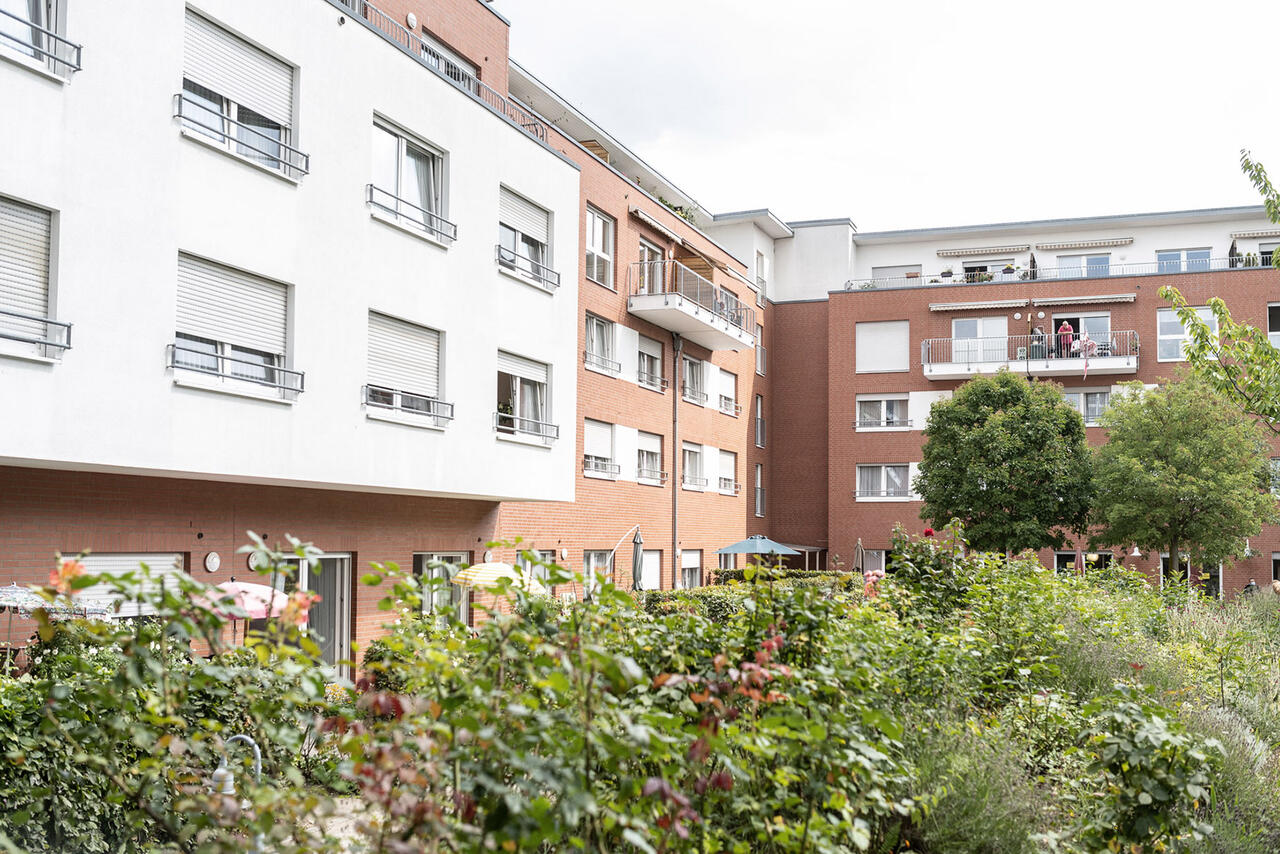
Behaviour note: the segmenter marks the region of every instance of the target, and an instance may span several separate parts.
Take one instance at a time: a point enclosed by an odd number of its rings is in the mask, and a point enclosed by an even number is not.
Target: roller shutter
[[[287,329],[287,286],[190,256],[179,255],[176,331],[249,349],[276,354],[285,354]]]
[[[91,554],[81,559],[88,573],[118,577],[126,573],[141,573],[140,564],[146,562],[152,577],[145,589],[151,592],[158,591],[162,583],[176,590],[176,578],[183,570],[183,555],[179,553],[118,553],[114,554]],[[107,584],[101,583],[84,589],[75,595],[77,599],[111,605],[118,601],[118,597]],[[155,612],[153,607],[132,601],[126,601],[121,604],[117,617],[126,617],[147,615]]]
[[[549,215],[546,210],[505,188],[500,189],[500,221],[523,234],[545,245],[549,245]]]
[[[548,381],[548,368],[546,364],[541,363],[508,353],[499,350],[498,355],[498,371],[532,381],[546,384]]]
[[[0,309],[44,318],[48,316],[49,261],[51,238],[51,214],[47,211],[0,198]],[[46,333],[44,323],[0,315],[0,332],[28,338],[43,339]]]
[[[597,457],[612,460],[612,424],[585,419],[584,424],[584,455]]]
[[[440,332],[373,312],[369,312],[368,378],[370,384],[410,392],[435,398],[439,396],[440,354]]]
[[[292,126],[294,69],[188,9],[186,15],[183,73],[185,77],[285,127]]]

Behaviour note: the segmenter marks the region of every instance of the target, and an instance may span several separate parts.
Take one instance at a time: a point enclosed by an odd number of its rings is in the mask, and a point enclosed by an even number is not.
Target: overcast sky
[[[849,216],[862,231],[1115,213],[1256,204],[1259,198],[1238,169],[1238,150],[1248,146],[1280,179],[1280,2],[1276,0],[1073,0],[1001,2],[810,0],[765,3],[758,0],[497,0],[494,7],[511,21],[511,56],[713,212],[768,207],[788,220]]]

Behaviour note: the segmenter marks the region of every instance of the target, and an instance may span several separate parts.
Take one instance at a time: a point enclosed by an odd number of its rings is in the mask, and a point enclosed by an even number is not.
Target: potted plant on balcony
[[[940,274],[942,278],[946,279],[950,279],[953,275],[953,270],[951,267],[947,267]]]
[[[1006,264],[1002,271],[1006,275],[1011,275],[1015,272],[1015,268],[1013,264]]]

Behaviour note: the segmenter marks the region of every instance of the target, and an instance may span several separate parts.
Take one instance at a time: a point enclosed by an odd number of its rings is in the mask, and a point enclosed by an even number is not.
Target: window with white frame
[[[1070,255],[1058,256],[1057,261],[1059,278],[1073,278],[1077,277],[1090,278],[1107,277],[1110,273],[1110,253],[1100,253],[1098,254]]]
[[[1157,361],[1182,361],[1184,357],[1184,350],[1188,335],[1174,309],[1162,309],[1157,311]],[[1194,312],[1209,328],[1212,335],[1217,335],[1217,319],[1208,307],[1195,307]]]
[[[1,352],[55,357],[70,346],[70,325],[54,320],[51,303],[50,282],[53,214],[49,211],[0,197],[0,340],[5,346]]]
[[[702,550],[682,549],[681,554],[681,587],[685,589],[692,589],[702,586]]]
[[[1259,249],[1260,263],[1262,267],[1273,267],[1276,250],[1280,248],[1280,243],[1259,243]]]
[[[591,419],[584,419],[584,449],[583,468],[585,476],[599,478],[616,479],[620,472],[620,467],[614,460],[614,428],[612,424]]]
[[[460,569],[471,562],[470,552],[439,552],[417,553],[413,554],[413,572],[422,587],[421,602],[422,613],[436,616],[438,625],[445,626],[452,618],[465,625],[471,625],[470,588],[452,583],[452,579]]]
[[[583,570],[584,590],[585,595],[593,595],[599,588],[602,581],[611,582],[613,578],[613,553],[606,550],[589,550],[584,552]]]
[[[550,566],[556,565],[556,552],[552,550],[522,550],[517,554],[516,563],[521,578],[539,582],[550,588]]]
[[[444,426],[453,416],[453,405],[441,401],[441,332],[376,312],[370,311],[368,317],[368,381],[364,389],[366,406],[406,414],[438,426]]]
[[[664,374],[663,345],[658,341],[643,335],[638,335],[638,368],[637,379],[640,385],[658,391],[663,391],[668,386]]]
[[[1270,458],[1270,490],[1274,496],[1280,497],[1280,458]]]
[[[1073,408],[1080,412],[1087,426],[1094,426],[1098,424],[1102,414],[1108,408],[1110,401],[1110,390],[1085,391],[1079,390],[1069,390],[1063,392],[1063,399]]]
[[[1210,259],[1211,251],[1208,247],[1207,248],[1183,249],[1164,250],[1156,252],[1158,273],[1174,273],[1188,271],[1208,271],[1210,267]]]
[[[549,365],[499,350],[497,378],[497,410],[495,414],[495,427],[500,434],[528,436],[540,439],[547,444],[558,438],[558,427],[550,422]]]
[[[689,489],[701,490],[707,486],[708,480],[703,476],[702,459],[702,446],[686,442],[682,446],[682,484],[684,488]]]
[[[614,219],[588,205],[586,212],[586,245],[585,250],[586,274],[589,279],[606,287],[614,288],[613,268],[615,223]]]
[[[0,0],[0,52],[9,53],[46,66],[55,74],[64,75],[79,69],[80,47],[64,38],[65,0]]]
[[[906,371],[910,369],[909,320],[861,322],[855,323],[855,372],[862,373]]]
[[[741,407],[737,402],[736,394],[737,388],[737,375],[731,372],[722,370],[720,372],[719,409],[722,413],[736,417],[741,413]]]
[[[434,239],[447,243],[456,239],[457,227],[446,219],[445,204],[445,156],[441,151],[419,140],[413,139],[390,124],[378,122],[373,127],[372,163],[371,182],[367,189],[367,201],[374,212],[423,232]]]
[[[755,442],[756,446],[762,448],[766,446],[766,422],[763,410],[763,395],[755,395]]]
[[[1280,303],[1272,303],[1268,305],[1268,340],[1272,347],[1280,348]]]
[[[664,250],[655,244],[643,239],[639,239],[639,262],[636,266],[637,277],[636,288],[636,293],[643,294],[651,294],[660,293],[665,290],[663,286],[665,278],[665,255]]]
[[[719,456],[719,467],[718,490],[721,494],[736,495],[739,490],[739,484],[736,478],[736,470],[737,454],[731,451],[721,450]]]
[[[719,554],[719,570],[723,571],[736,569],[737,555],[732,553],[726,554]]]
[[[763,464],[757,463],[755,466],[755,516],[760,517],[765,517],[765,502],[766,496],[763,471]]]
[[[291,144],[294,109],[294,68],[189,9],[186,13],[182,92],[177,96],[178,113],[185,131],[269,169],[294,177],[305,175],[308,169],[308,157]]]
[[[286,368],[288,286],[190,255],[178,255],[176,338],[170,349],[169,367],[175,370],[175,380],[202,375],[211,382],[222,384],[251,384],[275,390],[290,399],[303,389],[303,373]]]
[[[865,574],[872,571],[881,572],[886,571],[886,551],[882,549],[864,549],[862,565],[860,569]]]
[[[894,396],[858,397],[856,402],[857,412],[856,429],[862,430],[873,429],[904,429],[910,427],[908,396],[904,394]]]
[[[667,474],[663,469],[663,455],[662,451],[663,439],[661,435],[638,431],[637,438],[637,478],[639,482],[651,485],[661,485],[666,482]]]
[[[757,290],[757,305],[763,307],[766,303],[769,274],[769,259],[763,252],[757,251],[755,254],[755,270]]]
[[[867,464],[857,466],[857,500],[894,499],[910,497],[909,464]]]
[[[756,365],[755,369],[757,374],[762,376],[766,375],[767,365],[767,350],[763,342],[763,326],[757,323],[755,340],[756,344]]]
[[[497,262],[502,269],[515,273],[548,290],[552,290],[559,286],[559,276],[552,268],[550,237],[551,233],[551,218],[548,210],[502,186],[499,201],[499,241],[497,249]]]
[[[683,400],[703,406],[707,403],[708,397],[704,389],[704,363],[700,360],[686,356],[683,360]]]
[[[615,359],[615,323],[587,312],[585,330],[586,348],[584,352],[584,360],[586,367],[614,375],[621,371],[621,364]]]

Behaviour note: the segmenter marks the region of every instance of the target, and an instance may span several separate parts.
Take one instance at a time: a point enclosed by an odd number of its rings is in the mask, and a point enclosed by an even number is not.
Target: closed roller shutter
[[[681,555],[681,566],[685,569],[696,569],[701,567],[702,550],[682,550]]]
[[[293,114],[293,68],[226,31],[188,9],[186,16],[183,72],[185,77],[286,127],[291,126]]]
[[[639,432],[637,436],[637,446],[639,451],[649,452],[661,455],[662,447],[662,438],[660,435],[643,432]]]
[[[498,355],[498,371],[535,382],[548,383],[548,369],[547,365],[499,350]]]
[[[183,555],[179,553],[119,553],[115,554],[91,554],[81,559],[88,573],[118,577],[126,573],[136,573],[141,577],[141,563],[146,563],[151,573],[151,580],[144,588],[150,592],[158,591],[162,582],[171,589],[177,589],[176,577],[183,570]],[[118,594],[114,593],[107,584],[101,583],[84,589],[76,594],[77,599],[112,605],[118,600]],[[126,601],[121,604],[118,616],[125,617],[153,614],[155,609],[145,604],[140,605],[135,601]]]
[[[44,318],[48,316],[48,279],[51,230],[51,216],[50,212],[0,198],[0,309]],[[45,325],[38,321],[24,320],[0,315],[0,332],[28,338],[41,339],[45,337]]]
[[[733,373],[721,370],[720,375],[720,385],[719,394],[723,396],[727,397],[736,402],[736,391],[737,375]]]
[[[641,335],[639,338],[639,352],[649,355],[657,359],[661,362],[663,348],[661,343],[645,336]]]
[[[370,384],[419,394],[434,398],[439,397],[440,332],[373,312],[369,312],[368,378]]]
[[[249,349],[282,355],[286,350],[287,286],[186,255],[180,255],[178,266],[177,331]]]
[[[523,234],[545,245],[549,245],[549,215],[547,211],[505,188],[500,189],[500,221]]]
[[[719,477],[731,480],[736,482],[736,454],[732,452],[720,451]]]
[[[605,459],[612,459],[612,425],[587,419],[584,423],[584,455],[598,457]]]

